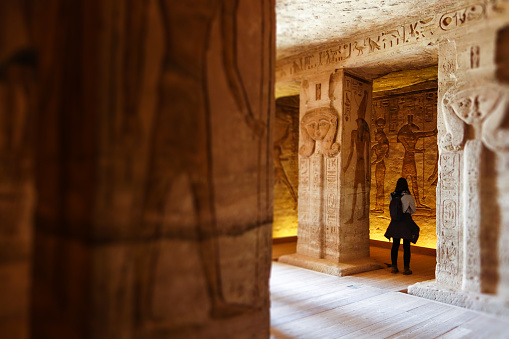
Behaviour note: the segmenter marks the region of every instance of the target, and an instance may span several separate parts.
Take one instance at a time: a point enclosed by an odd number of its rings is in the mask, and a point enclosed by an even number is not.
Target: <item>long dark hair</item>
[[[401,177],[402,178],[399,178],[396,185],[395,192],[397,195],[402,195],[403,192],[405,192],[409,193],[409,189],[407,180],[406,179]]]

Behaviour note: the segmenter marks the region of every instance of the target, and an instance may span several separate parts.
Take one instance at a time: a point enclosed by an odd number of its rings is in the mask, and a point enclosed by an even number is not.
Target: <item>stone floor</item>
[[[411,267],[415,274],[407,276],[400,274],[391,274],[389,268],[343,277],[336,277],[280,263],[274,260],[270,284],[271,290],[271,338],[438,338],[509,338],[509,320],[405,294],[408,285],[421,281],[434,279],[435,257],[413,253]],[[371,257],[382,263],[389,262],[390,250],[386,248],[371,247]],[[291,252],[292,244],[282,244],[274,248],[273,255],[277,258],[278,254]]]

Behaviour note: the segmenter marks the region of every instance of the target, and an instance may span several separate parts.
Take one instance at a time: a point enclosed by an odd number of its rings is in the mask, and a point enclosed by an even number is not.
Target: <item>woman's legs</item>
[[[403,274],[407,275],[412,274],[412,272],[409,268],[411,254],[410,249],[410,240],[403,239],[404,259],[404,270]]]
[[[403,240],[404,258],[404,268],[409,268],[411,254],[410,251],[410,240],[404,239]]]
[[[400,244],[400,238],[393,238],[393,243],[391,251],[391,257],[393,272],[396,273],[397,273],[397,262],[398,252]],[[394,272],[395,270],[393,269],[396,269],[396,272]]]

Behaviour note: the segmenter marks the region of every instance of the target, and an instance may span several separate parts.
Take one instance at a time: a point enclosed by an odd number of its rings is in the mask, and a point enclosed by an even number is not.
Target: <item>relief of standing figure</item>
[[[431,131],[419,131],[419,127],[413,123],[413,115],[408,115],[408,123],[403,126],[399,131],[397,137],[397,141],[403,144],[405,150],[402,168],[402,177],[406,179],[406,178],[410,177],[412,186],[413,195],[415,199],[417,208],[430,209],[429,207],[424,205],[420,202],[418,182],[417,181],[417,172],[415,158],[415,153],[424,153],[424,149],[417,149],[416,146],[417,141],[421,138],[435,136],[437,133],[437,127]]]
[[[372,146],[372,150],[376,157],[374,161],[373,159],[372,165],[376,165],[375,169],[376,191],[376,205],[372,212],[377,213],[383,213],[384,209],[384,185],[386,168],[384,158],[387,158],[389,155],[389,142],[387,137],[383,129],[386,123],[384,118],[380,118],[376,120],[377,130],[375,136],[376,144]]]
[[[351,146],[346,165],[343,169],[346,173],[352,159],[354,150],[356,151],[357,159],[355,164],[354,189],[354,193],[352,197],[352,213],[350,218],[346,223],[353,223],[355,209],[357,197],[358,186],[361,185],[362,201],[362,215],[357,219],[361,220],[368,216],[366,211],[367,201],[367,193],[366,186],[370,179],[369,174],[369,165],[370,137],[369,124],[364,120],[367,107],[368,92],[364,90],[364,95],[358,110],[357,128],[351,132]]]

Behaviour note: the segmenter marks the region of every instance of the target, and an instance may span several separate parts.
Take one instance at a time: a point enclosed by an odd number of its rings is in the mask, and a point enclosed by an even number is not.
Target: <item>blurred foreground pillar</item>
[[[36,215],[32,304],[32,333],[34,338],[234,338],[269,337],[269,299],[268,282],[270,265],[272,209],[272,147],[271,132],[273,116],[274,1],[223,0],[169,1],[55,1],[36,4],[40,29],[40,99],[38,104],[36,177],[38,196]]]

